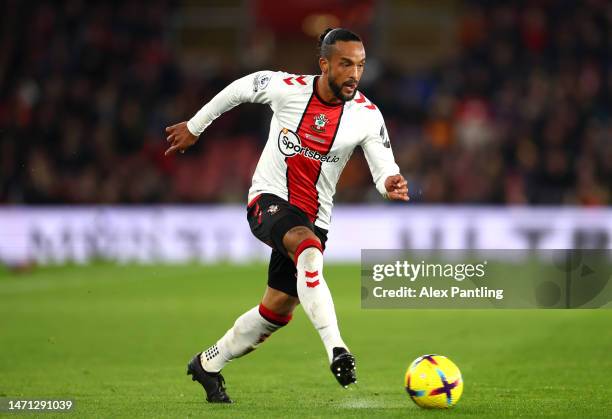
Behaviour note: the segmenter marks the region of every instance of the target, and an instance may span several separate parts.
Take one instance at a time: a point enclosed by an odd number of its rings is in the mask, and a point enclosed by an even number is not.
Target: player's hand
[[[187,122],[185,121],[166,128],[167,140],[170,146],[165,153],[165,157],[178,151],[182,153],[196,142],[198,138],[191,133],[187,127]]]
[[[390,176],[385,180],[385,188],[387,192],[387,197],[391,200],[409,201],[407,181],[400,173],[396,175]]]

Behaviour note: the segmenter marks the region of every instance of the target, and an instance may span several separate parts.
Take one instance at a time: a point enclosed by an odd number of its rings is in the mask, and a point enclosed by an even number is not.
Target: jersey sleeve
[[[385,180],[389,177],[400,173],[399,168],[395,161],[391,147],[389,138],[382,115],[377,109],[375,116],[369,120],[366,135],[361,144],[375,184],[377,189],[381,195],[386,196]]]
[[[222,114],[230,110],[241,103],[258,103],[271,105],[273,111],[282,106],[283,95],[281,90],[282,72],[260,71],[248,75],[234,81],[226,87],[200,109],[187,123],[187,127],[192,134],[198,136],[217,118]]]

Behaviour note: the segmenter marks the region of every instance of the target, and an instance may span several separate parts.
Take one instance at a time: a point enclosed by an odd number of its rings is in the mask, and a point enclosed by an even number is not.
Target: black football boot
[[[344,348],[336,347],[333,350],[333,359],[330,368],[332,373],[339,383],[341,385],[345,388],[350,384],[357,382],[355,367],[355,357]]]
[[[192,375],[192,380],[200,383],[204,388],[206,395],[206,400],[211,403],[232,403],[232,401],[226,393],[224,377],[219,373],[210,373],[205,371],[202,366],[200,360],[201,353],[199,353],[188,363],[187,370],[187,375]]]

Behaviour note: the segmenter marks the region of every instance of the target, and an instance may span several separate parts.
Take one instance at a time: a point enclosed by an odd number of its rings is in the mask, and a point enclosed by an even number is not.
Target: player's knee
[[[316,247],[321,248],[321,241],[310,228],[303,226],[296,226],[289,230],[285,235],[283,239],[283,243],[285,246],[285,248],[289,254],[295,254],[297,249],[302,245],[306,244],[310,244]]]

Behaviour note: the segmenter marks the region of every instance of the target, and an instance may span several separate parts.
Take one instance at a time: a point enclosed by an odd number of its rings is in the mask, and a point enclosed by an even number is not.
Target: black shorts
[[[270,246],[272,250],[268,273],[268,286],[293,296],[297,298],[296,277],[297,273],[294,262],[288,255],[282,241],[286,233],[295,226],[305,226],[312,230],[321,242],[324,249],[328,231],[314,225],[302,210],[283,199],[273,194],[262,194],[247,205],[247,218],[251,231],[256,238]]]

